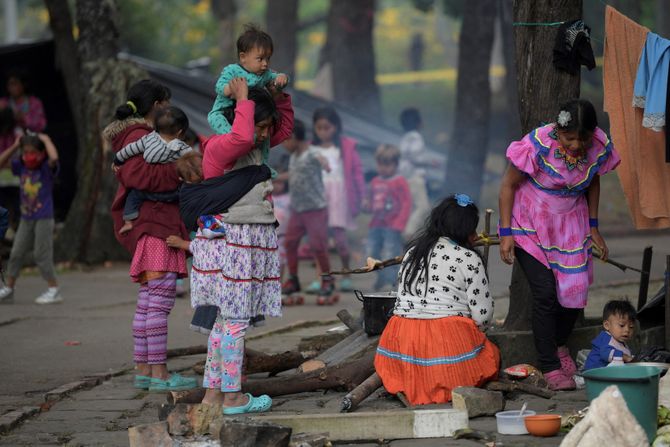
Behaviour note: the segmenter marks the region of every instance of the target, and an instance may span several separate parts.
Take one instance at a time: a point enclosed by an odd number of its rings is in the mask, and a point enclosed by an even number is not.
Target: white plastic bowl
[[[519,410],[513,410],[511,411],[505,411],[496,413],[497,431],[501,434],[519,435],[528,434],[528,432],[525,426],[524,417],[534,415],[537,413],[531,410],[525,410],[522,417]]]

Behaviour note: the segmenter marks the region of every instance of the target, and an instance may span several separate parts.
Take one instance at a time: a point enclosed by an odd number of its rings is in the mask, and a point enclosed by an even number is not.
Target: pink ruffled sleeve
[[[530,140],[530,136],[526,135],[522,140],[513,142],[509,146],[506,152],[506,157],[511,163],[515,167],[520,171],[532,176],[537,173],[538,167],[536,155],[536,149]]]
[[[605,149],[610,149],[609,155],[600,165],[598,171],[598,175],[603,175],[617,168],[621,161],[621,159],[616,149],[608,138],[607,141],[609,147]]]

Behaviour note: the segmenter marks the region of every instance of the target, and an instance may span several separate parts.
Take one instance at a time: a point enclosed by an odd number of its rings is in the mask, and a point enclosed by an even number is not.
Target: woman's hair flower
[[[561,110],[558,115],[557,123],[562,127],[567,127],[570,122],[572,118],[570,112],[565,110]]]

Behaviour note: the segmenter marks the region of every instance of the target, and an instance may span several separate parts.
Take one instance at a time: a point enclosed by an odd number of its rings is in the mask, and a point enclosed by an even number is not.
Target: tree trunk
[[[219,25],[219,47],[222,66],[233,63],[237,60],[235,22],[237,11],[236,0],[211,0],[211,9],[213,14],[217,20]]]
[[[515,56],[513,24],[513,0],[499,0],[498,7],[498,15],[501,27],[504,63],[506,72],[505,77],[506,100],[509,108],[505,114],[506,124],[507,140],[511,141],[520,138],[521,126],[518,107],[517,76],[517,72]]]
[[[118,49],[118,32],[116,26],[116,3],[112,0],[77,0],[76,7],[79,35],[75,52],[72,51],[66,29],[69,11],[56,1],[47,4],[53,14],[51,23],[59,26],[54,30],[65,49],[61,56],[70,58],[65,63],[74,66],[78,63],[79,70],[63,70],[67,85],[76,87],[76,103],[70,105],[73,110],[79,110],[83,118],[77,124],[80,146],[78,154],[78,188],[65,222],[65,230],[56,235],[56,258],[86,262],[100,262],[110,259],[125,259],[128,255],[116,241],[113,235],[112,221],[109,212],[117,183],[109,168],[112,159],[110,154],[103,151],[102,128],[112,120],[115,109],[125,98],[126,91],[131,84],[147,76],[145,72],[126,62],[117,61],[116,56]]]
[[[477,202],[480,194],[488,143],[491,94],[489,75],[491,56],[494,37],[494,23],[496,15],[496,0],[472,0],[464,11],[459,44],[457,91],[454,130],[450,145],[446,177],[446,190],[450,193],[467,193]]]
[[[525,135],[541,123],[553,120],[557,113],[560,103],[580,96],[580,75],[574,76],[554,68],[552,61],[553,47],[558,27],[548,26],[516,26],[515,31],[515,42],[518,80],[519,103],[522,131]],[[582,10],[582,0],[539,0],[531,2],[520,0],[514,0],[514,21],[530,23],[567,21],[581,18]],[[515,262],[510,288],[510,306],[504,328],[508,330],[531,330],[530,309],[532,309],[532,299],[526,279],[521,268]]]
[[[381,107],[379,90],[375,80],[376,71],[373,41],[373,30],[375,6],[375,0],[331,0],[328,20],[326,49],[328,53],[326,58],[332,65],[333,88],[335,100],[356,110],[363,114],[367,114],[373,120],[381,121]]]
[[[656,0],[655,3],[656,28],[656,32],[660,35],[665,38],[670,38],[670,9],[667,0]]]
[[[271,67],[276,71],[288,74],[292,84],[295,79],[295,64],[298,48],[297,36],[298,18],[298,0],[268,0],[266,8],[266,27],[267,31],[272,37],[274,45],[274,52],[271,62]]]
[[[81,104],[79,80],[79,74],[80,66],[75,39],[72,33],[73,27],[72,19],[67,0],[44,0],[49,14],[49,20],[55,44],[56,52],[56,64],[62,72],[69,101],[73,115],[74,123],[77,134],[79,148],[83,146],[83,116],[80,104]]]

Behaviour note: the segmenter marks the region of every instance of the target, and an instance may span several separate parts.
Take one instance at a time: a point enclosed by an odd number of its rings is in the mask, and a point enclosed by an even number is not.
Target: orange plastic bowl
[[[545,414],[538,415],[526,416],[524,420],[526,428],[531,435],[542,437],[548,437],[556,435],[559,431],[561,426],[561,415]]]

